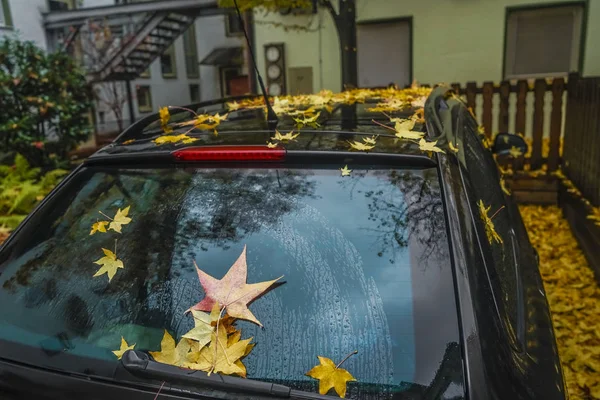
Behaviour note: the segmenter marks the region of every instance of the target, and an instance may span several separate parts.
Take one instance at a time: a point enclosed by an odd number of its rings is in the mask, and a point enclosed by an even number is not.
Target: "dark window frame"
[[[4,18],[4,22],[0,23],[0,29],[13,29],[14,27],[13,21],[9,0],[0,0],[0,7],[2,7],[3,16]]]
[[[136,94],[138,110],[141,113],[147,113],[152,112],[153,108],[152,99],[151,85],[137,85],[136,90]],[[140,89],[148,90],[144,93],[144,97],[147,101],[149,103],[144,105],[140,104]]]
[[[503,63],[501,80],[507,79],[507,56],[508,44],[509,18],[512,12],[535,11],[565,7],[582,7],[581,28],[579,43],[579,58],[577,64],[577,72],[582,73],[584,65],[587,34],[587,28],[589,16],[589,0],[580,0],[578,1],[567,1],[552,3],[545,3],[530,5],[509,6],[505,8],[504,38],[503,41],[503,52],[502,57]],[[524,75],[522,79],[527,79]],[[570,72],[576,72],[574,71],[568,71],[567,74]],[[514,79],[518,78],[510,78]]]
[[[240,25],[239,30],[232,31],[232,17],[236,22],[236,24],[240,24],[236,21],[238,21],[238,17],[236,13],[234,12],[229,12],[225,14],[225,32],[227,37],[236,37],[243,36],[244,34],[243,29]]]

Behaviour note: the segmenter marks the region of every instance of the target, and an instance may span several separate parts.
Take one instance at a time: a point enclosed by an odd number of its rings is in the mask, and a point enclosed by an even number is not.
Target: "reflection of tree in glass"
[[[179,230],[179,240],[188,241],[195,246],[199,244],[202,249],[206,251],[208,243],[227,249],[233,243],[238,242],[246,236],[255,232],[266,226],[271,226],[278,222],[284,214],[295,209],[300,198],[314,196],[315,182],[307,180],[308,172],[284,170],[254,170],[250,171],[222,169],[196,175],[187,195],[189,207],[184,206],[193,217],[179,222],[184,225]]]
[[[369,206],[369,220],[378,222],[377,228],[368,229],[376,234],[376,242],[381,244],[378,255],[382,256],[387,252],[391,253],[390,262],[394,262],[396,252],[400,249],[408,246],[410,240],[415,240],[425,247],[422,252],[424,259],[437,250],[438,244],[445,234],[443,209],[437,177],[435,170],[426,170],[421,173],[413,171],[401,172],[393,170],[379,173],[379,175],[386,175],[375,188],[365,191],[358,191],[371,200]],[[397,198],[398,189],[402,192],[404,199]]]

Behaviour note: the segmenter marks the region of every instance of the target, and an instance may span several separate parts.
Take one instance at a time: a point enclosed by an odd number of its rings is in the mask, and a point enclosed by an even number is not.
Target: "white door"
[[[387,86],[392,83],[402,87],[410,84],[411,50],[411,22],[407,20],[389,22],[361,24],[357,25],[358,74],[360,87],[368,87]]]

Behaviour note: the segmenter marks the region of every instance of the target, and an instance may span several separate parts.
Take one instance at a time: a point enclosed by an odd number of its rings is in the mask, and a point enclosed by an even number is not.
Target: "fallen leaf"
[[[458,153],[459,150],[458,147],[455,147],[452,142],[448,142],[448,145],[449,149],[455,153]]]
[[[299,127],[300,128],[305,127],[303,126],[319,127],[320,125],[317,121],[317,120],[320,115],[320,111],[313,116],[311,117],[304,116],[303,118],[293,118],[296,123]]]
[[[194,264],[202,287],[205,293],[205,298],[195,305],[190,308],[190,310],[211,311],[216,302],[222,305],[231,317],[248,320],[262,326],[261,324],[247,307],[249,303],[264,294],[264,292],[282,277],[269,281],[251,284],[247,284],[246,246],[244,246],[242,253],[226,274],[221,280],[216,279],[199,269],[194,260]]]
[[[183,335],[181,337],[196,341],[201,349],[203,347],[211,341],[211,336],[215,330],[211,323],[211,315],[205,313],[200,311],[195,310],[191,310],[192,315],[194,320],[195,327],[191,330]],[[217,312],[220,312],[219,305],[218,303],[215,303],[214,307],[216,307]]]
[[[510,190],[506,187],[506,183],[503,176],[502,178],[501,176],[500,181],[500,185],[502,190],[506,195],[510,196],[511,194]]]
[[[172,128],[168,126],[169,121],[170,119],[170,115],[168,107],[163,107],[159,109],[159,115],[161,123],[162,130],[166,133],[170,133],[174,130]]]
[[[390,121],[395,123],[394,131],[396,131],[395,136],[401,139],[408,139],[417,140],[423,138],[424,132],[412,131],[415,125],[415,121],[410,119],[392,118],[391,117]]]
[[[600,207],[594,207],[591,209],[591,213],[587,216],[587,219],[594,221],[595,225],[600,226]]]
[[[92,228],[89,235],[92,235],[96,233],[97,232],[107,232],[106,227],[109,223],[109,221],[98,221],[92,225]]]
[[[121,233],[122,226],[130,223],[132,219],[129,217],[127,217],[131,206],[128,206],[122,210],[119,208],[109,226],[109,229],[119,233]]]
[[[315,379],[319,380],[319,393],[324,396],[332,387],[338,395],[342,398],[346,396],[347,382],[356,380],[347,370],[340,368],[334,364],[332,360],[326,357],[318,356],[320,364],[314,367],[306,373],[306,375]]]
[[[126,145],[127,145],[131,144],[135,142],[135,139],[132,139],[125,141],[121,144]]]
[[[366,144],[371,145],[375,145],[376,143],[376,137],[374,136],[370,137],[367,137],[363,138],[363,142]]]
[[[376,146],[374,145],[369,145],[361,142],[355,141],[348,141],[349,145],[350,145],[351,149],[353,149],[361,151],[367,151],[372,149]]]
[[[513,145],[509,151],[509,153],[512,157],[517,158],[523,155],[521,149]]]
[[[191,345],[189,339],[182,338],[178,344],[176,345],[172,336],[165,330],[161,343],[161,350],[157,352],[149,352],[156,362],[177,366],[183,366],[187,361],[187,355],[191,349]]]
[[[93,263],[103,266],[92,276],[97,277],[102,275],[106,273],[110,282],[116,273],[119,268],[124,268],[123,262],[117,258],[116,254],[109,250],[104,248],[102,248],[103,253],[106,255]]]
[[[350,173],[353,171],[347,168],[349,167],[347,165],[342,168],[340,168],[341,174],[341,176],[350,176]]]
[[[419,142],[419,146],[420,150],[425,151],[432,152],[445,153],[442,149],[436,146],[437,142],[438,141],[428,142],[422,138]]]
[[[284,135],[282,135],[277,129],[275,132],[275,136],[271,138],[273,140],[286,142],[294,139],[300,135],[300,133],[298,133],[294,135],[292,131]]]
[[[112,352],[117,358],[119,360],[121,359],[124,353],[128,350],[133,350],[135,346],[135,344],[131,345],[128,345],[123,336],[121,339],[120,349],[118,350],[112,351]]]
[[[233,111],[239,110],[241,107],[241,105],[235,101],[231,102],[227,102],[226,105],[228,109],[228,110]]]
[[[164,135],[157,138],[152,141],[156,144],[159,145],[170,143],[176,144],[180,143],[187,144],[192,143],[198,140],[198,139],[187,136],[187,134],[181,134],[179,135]]]
[[[279,147],[278,146],[278,144],[277,143],[267,142],[267,147],[271,149]]]
[[[484,223],[485,227],[486,235],[490,244],[493,244],[493,240],[501,244],[504,243],[502,239],[496,231],[494,224],[492,220],[493,217],[489,217],[488,213],[492,206],[486,207],[482,200],[479,200],[478,205],[480,213],[480,217]]]

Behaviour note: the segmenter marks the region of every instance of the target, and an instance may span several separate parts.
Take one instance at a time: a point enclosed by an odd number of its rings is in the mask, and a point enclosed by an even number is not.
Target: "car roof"
[[[341,152],[350,150],[349,142],[356,141],[361,142],[368,137],[376,137],[377,145],[372,153],[423,155],[416,141],[399,140],[395,135],[393,118],[417,120],[412,130],[425,131],[422,116],[423,104],[431,89],[414,87],[406,89],[389,88],[371,89],[357,89],[339,94],[325,91],[315,95],[287,96],[274,97],[271,101],[279,119],[277,130],[284,134],[291,132],[301,133],[292,140],[280,142],[286,150],[307,151],[332,151]],[[161,113],[154,113],[136,122],[111,143],[94,154],[91,159],[104,158],[116,155],[133,155],[143,153],[169,153],[186,147],[236,145],[265,145],[269,142],[276,143],[274,129],[268,125],[263,108],[264,97],[243,97],[222,99],[180,107],[164,107],[161,112],[168,110],[168,122],[161,118]],[[219,117],[228,116],[213,127],[210,119],[207,124],[194,126],[194,121],[203,116],[208,117],[215,115]],[[184,142],[176,141],[157,144],[156,139],[184,135],[192,139]],[[315,121],[302,126],[298,121],[316,116]],[[403,107],[398,107],[398,101],[403,102]]]

